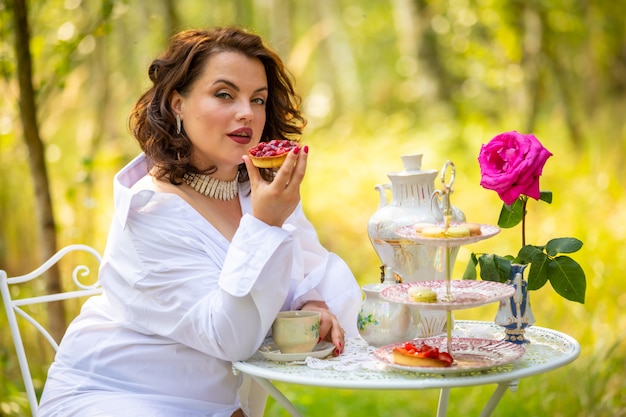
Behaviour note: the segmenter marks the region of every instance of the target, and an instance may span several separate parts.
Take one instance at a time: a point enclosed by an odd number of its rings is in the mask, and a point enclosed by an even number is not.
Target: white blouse
[[[322,247],[312,226],[299,206],[281,228],[269,226],[252,216],[249,183],[240,184],[239,197],[243,213],[239,228],[230,242],[178,195],[130,188],[147,173],[147,163],[143,153],[120,171],[114,180],[115,212],[99,275],[105,294],[88,300],[69,328],[49,372],[40,407],[40,416],[229,416],[241,405],[237,392],[242,377],[233,373],[231,362],[251,357],[267,336],[278,310],[297,309],[307,300],[324,300],[338,318],[348,337],[357,335],[356,322],[362,298],[359,286],[345,262]]]

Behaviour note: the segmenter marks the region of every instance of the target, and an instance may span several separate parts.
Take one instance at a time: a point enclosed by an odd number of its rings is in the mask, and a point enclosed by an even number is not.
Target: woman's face
[[[190,90],[183,95],[176,91],[172,96],[171,105],[175,113],[180,115],[183,127],[194,148],[193,163],[198,169],[205,169],[211,166],[217,166],[218,170],[214,176],[223,179],[232,179],[247,150],[259,143],[266,119],[266,103],[268,95],[267,79],[264,67],[260,60],[248,57],[241,53],[228,51],[215,54],[208,59],[200,76],[192,85]]]

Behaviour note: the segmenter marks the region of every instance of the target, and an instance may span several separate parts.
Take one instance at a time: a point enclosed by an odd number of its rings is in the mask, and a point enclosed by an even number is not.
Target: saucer
[[[293,353],[281,353],[277,346],[274,343],[272,339],[268,339],[261,347],[258,351],[264,358],[272,361],[281,362],[302,361],[309,357],[317,358],[321,359],[331,354],[335,348],[333,344],[329,342],[323,341],[317,344],[311,352]]]

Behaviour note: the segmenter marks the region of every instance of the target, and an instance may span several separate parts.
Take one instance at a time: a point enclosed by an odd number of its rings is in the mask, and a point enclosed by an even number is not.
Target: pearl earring
[[[176,114],[176,133],[180,135],[182,128],[182,122],[181,118],[179,114]]]

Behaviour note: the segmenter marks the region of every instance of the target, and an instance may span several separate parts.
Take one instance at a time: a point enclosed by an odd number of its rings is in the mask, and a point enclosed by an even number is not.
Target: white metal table
[[[377,348],[371,347],[361,338],[350,339],[346,341],[346,347],[342,356],[323,359],[308,358],[304,361],[285,363],[271,361],[266,359],[258,353],[247,360],[233,363],[234,371],[248,374],[269,392],[271,396],[293,416],[302,417],[301,413],[276,387],[271,381],[275,381],[319,387],[346,389],[402,390],[413,389],[440,389],[437,417],[446,416],[450,388],[484,385],[494,383],[498,385],[484,407],[480,417],[490,416],[509,387],[515,388],[519,379],[548,372],[571,363],[580,355],[580,344],[567,334],[541,327],[526,328],[526,336],[532,342],[526,345],[526,351],[522,357],[513,363],[480,371],[449,374],[427,374],[393,369],[375,359],[372,352]],[[501,327],[491,322],[458,320],[454,323],[453,337],[476,337],[487,339],[502,340],[504,335]]]

